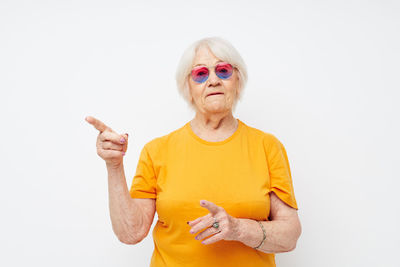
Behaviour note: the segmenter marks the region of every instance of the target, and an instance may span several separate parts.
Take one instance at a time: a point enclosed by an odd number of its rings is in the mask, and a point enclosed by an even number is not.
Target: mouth
[[[215,92],[208,94],[207,97],[209,96],[216,95],[223,95],[223,93],[221,92]]]

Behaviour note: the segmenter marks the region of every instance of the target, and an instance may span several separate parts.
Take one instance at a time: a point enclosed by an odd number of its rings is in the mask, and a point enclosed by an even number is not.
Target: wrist
[[[107,170],[110,171],[114,172],[118,171],[116,172],[123,170],[123,162],[122,162],[118,164],[106,163]]]
[[[261,230],[262,228],[263,234],[263,238],[259,245],[256,245],[258,246],[252,248],[257,249],[263,246],[264,243],[266,238],[266,232],[264,227],[262,223],[260,222],[262,221],[256,221],[260,226]]]
[[[240,218],[242,219],[238,219],[238,229],[237,241],[241,242],[246,245],[250,247],[254,248],[260,245],[264,238],[263,233],[263,231],[258,222],[258,221],[250,219]]]

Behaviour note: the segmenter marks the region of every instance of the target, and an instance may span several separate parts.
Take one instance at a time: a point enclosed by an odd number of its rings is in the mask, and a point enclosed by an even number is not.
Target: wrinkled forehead
[[[201,46],[196,52],[193,62],[192,67],[198,66],[201,65],[209,66],[213,66],[219,62],[222,62],[222,60],[216,57],[212,52],[207,46]]]

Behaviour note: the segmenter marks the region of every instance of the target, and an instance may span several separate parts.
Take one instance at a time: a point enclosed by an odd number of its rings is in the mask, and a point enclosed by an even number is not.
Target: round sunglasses
[[[214,66],[214,69],[215,73],[219,78],[224,79],[228,79],[233,73],[233,66],[227,62],[221,62]],[[210,71],[208,67],[202,66],[198,66],[194,68],[193,68],[191,72],[191,76],[193,80],[194,81],[198,83],[202,83],[206,81],[208,79]]]

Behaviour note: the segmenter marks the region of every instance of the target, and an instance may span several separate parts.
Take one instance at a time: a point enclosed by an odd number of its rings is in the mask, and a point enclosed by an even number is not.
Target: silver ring
[[[214,222],[212,226],[213,227],[217,229],[219,228],[219,223],[218,223],[216,218],[215,217],[211,217],[214,219]]]

